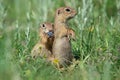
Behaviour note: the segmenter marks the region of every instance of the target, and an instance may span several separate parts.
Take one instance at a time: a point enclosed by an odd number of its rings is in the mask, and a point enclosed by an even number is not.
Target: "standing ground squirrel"
[[[53,54],[55,58],[58,62],[58,67],[63,67],[69,65],[73,59],[73,56],[71,48],[71,44],[69,38],[70,35],[73,39],[74,38],[74,34],[75,35],[73,30],[68,27],[67,22],[68,20],[72,18],[76,15],[76,11],[73,9],[69,7],[60,7],[62,8],[58,8],[56,12],[55,20],[54,25],[54,34],[55,38],[53,44]]]
[[[54,32],[54,27],[52,23],[44,22],[46,23],[44,23],[40,26],[39,35],[41,39],[33,48],[31,52],[31,56],[34,58],[38,57],[42,57],[43,59],[43,57],[48,59],[48,58],[52,56],[52,47],[54,39],[54,34],[53,36]]]

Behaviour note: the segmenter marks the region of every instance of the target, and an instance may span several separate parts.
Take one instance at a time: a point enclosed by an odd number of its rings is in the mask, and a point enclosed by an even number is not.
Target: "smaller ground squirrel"
[[[54,25],[51,23],[46,22],[44,23],[40,26],[39,35],[41,39],[33,48],[31,52],[31,56],[34,58],[38,57],[42,57],[43,59],[43,57],[49,59],[52,55],[52,47],[54,39]]]
[[[71,48],[70,37],[73,38],[75,38],[75,32],[71,29],[68,27],[67,22],[68,20],[72,18],[76,15],[76,11],[73,9],[69,7],[60,7],[62,8],[58,8],[56,11],[56,13],[54,25],[54,34],[55,38],[53,44],[53,54],[55,58],[56,61],[58,61],[58,67],[62,67],[67,66],[70,64],[71,64],[72,60],[73,60],[73,56]]]

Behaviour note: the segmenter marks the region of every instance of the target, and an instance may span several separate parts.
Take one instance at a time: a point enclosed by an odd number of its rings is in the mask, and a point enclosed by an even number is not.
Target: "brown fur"
[[[70,39],[69,37],[74,38],[75,34],[73,30],[68,27],[67,22],[68,20],[72,18],[76,15],[76,11],[73,9],[69,7],[62,7],[58,9],[57,8],[55,19],[54,27],[54,31],[55,39],[53,43],[53,54],[55,57],[56,60],[57,58],[59,65],[59,67],[62,67],[70,64],[73,58],[73,56],[71,48]]]
[[[41,39],[33,48],[31,52],[31,56],[34,58],[39,57],[39,56],[43,58],[44,56],[44,58],[48,58],[52,56],[52,47],[54,39],[54,36],[51,37],[50,38],[46,32],[52,31],[53,33],[54,29],[53,24],[51,23],[46,23],[48,22],[44,23],[40,26],[39,35]]]

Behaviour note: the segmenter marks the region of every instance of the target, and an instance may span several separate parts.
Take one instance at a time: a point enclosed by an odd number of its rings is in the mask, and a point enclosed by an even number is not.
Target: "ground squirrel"
[[[76,11],[73,9],[69,7],[62,7],[58,9],[57,9],[55,18],[54,27],[54,34],[55,38],[53,44],[53,54],[55,58],[58,62],[58,67],[63,67],[70,64],[73,58],[73,54],[72,54],[70,41],[69,38],[70,40],[69,36],[72,36],[70,37],[74,38],[74,34],[75,35],[73,30],[68,27],[67,22],[68,20],[72,18],[76,15]]]
[[[43,58],[48,58],[52,56],[52,47],[54,39],[54,34],[53,36],[54,32],[54,25],[51,23],[46,22],[41,25],[40,26],[39,35],[41,39],[33,48],[31,52],[31,56],[34,58],[39,57],[43,57],[41,58],[45,57]]]

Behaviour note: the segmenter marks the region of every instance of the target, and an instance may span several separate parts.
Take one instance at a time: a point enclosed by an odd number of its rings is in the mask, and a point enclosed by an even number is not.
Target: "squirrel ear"
[[[61,12],[60,9],[58,9],[57,12],[58,16]]]
[[[52,27],[54,27],[54,24],[52,22]]]

